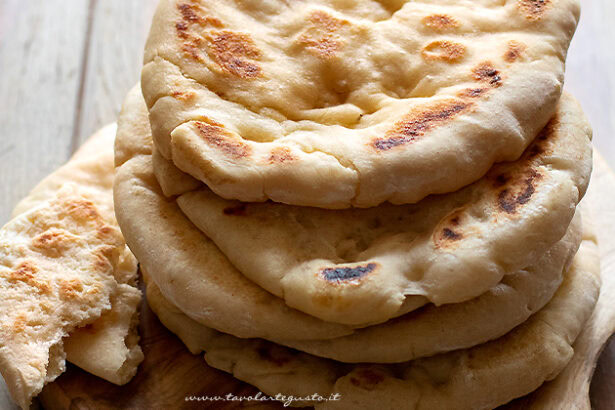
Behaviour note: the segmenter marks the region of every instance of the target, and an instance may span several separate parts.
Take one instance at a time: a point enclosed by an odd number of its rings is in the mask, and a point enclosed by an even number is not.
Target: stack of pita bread
[[[121,235],[114,230],[115,216],[126,242],[140,263],[149,305],[166,327],[179,336],[193,354],[204,352],[205,361],[268,394],[292,396],[291,405],[349,409],[493,408],[530,393],[562,372],[574,354],[572,345],[595,307],[600,287],[597,242],[579,205],[588,186],[592,167],[591,129],[577,101],[562,91],[566,53],[579,18],[579,0],[372,1],[312,0],[306,2],[161,0],[146,46],[142,82],[127,95],[119,120],[115,145],[114,216],[110,203],[97,201],[98,217],[86,221],[74,210],[72,194],[91,199],[95,188],[82,181],[61,189],[58,182],[32,192],[33,200],[18,208],[22,213],[4,229],[0,240],[20,249],[26,262],[33,251],[59,290],[50,296],[32,296],[68,312],[59,323],[40,321],[47,312],[40,301],[32,320],[16,311],[1,311],[13,330],[1,337],[17,346],[22,321],[35,341],[39,333],[55,331],[41,345],[37,384],[28,391],[12,390],[23,404],[62,369],[64,355],[85,349],[57,341],[86,342],[73,331],[102,317],[101,305],[112,312],[120,284],[134,282],[134,260],[129,275],[121,273],[114,249],[126,249]],[[96,302],[80,296],[79,313],[61,296],[67,271],[79,282],[80,265],[100,248],[105,263],[97,264]],[[2,284],[26,312],[32,311],[18,286],[38,287],[44,295],[46,283],[35,283],[28,264],[2,248]],[[52,250],[24,242],[59,226],[87,242],[74,248],[52,239]],[[27,364],[17,361],[18,347],[0,353],[4,377],[25,377]],[[88,283],[69,285],[90,296]],[[82,262],[74,267],[59,257]]]
[[[329,0],[300,2],[161,0],[145,50],[142,84],[128,95],[120,117],[116,146],[115,206],[120,227],[142,267],[150,306],[193,353],[204,351],[207,363],[255,386],[272,397],[279,393],[305,399],[292,404],[331,408],[492,408],[531,392],[558,375],[573,356],[572,344],[595,307],[600,285],[596,240],[576,207],[587,189],[592,166],[591,130],[577,102],[562,92],[565,56],[579,17],[579,1],[492,1],[352,2]],[[340,400],[309,401],[314,392],[327,399],[338,393]]]

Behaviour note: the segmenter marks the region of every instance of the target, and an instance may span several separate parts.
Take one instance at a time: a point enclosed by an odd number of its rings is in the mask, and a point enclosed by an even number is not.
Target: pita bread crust
[[[527,0],[496,2],[486,0],[469,2],[401,1],[392,6],[373,1],[353,3],[325,0],[289,4],[281,0],[267,3],[183,0],[163,0],[158,7],[146,47],[142,86],[150,114],[155,144],[163,156],[225,198],[252,201],[270,200],[296,205],[330,208],[369,207],[385,202],[414,203],[431,194],[452,192],[482,177],[495,162],[516,160],[552,116],[561,92],[566,52],[579,18],[578,0],[536,2]]]

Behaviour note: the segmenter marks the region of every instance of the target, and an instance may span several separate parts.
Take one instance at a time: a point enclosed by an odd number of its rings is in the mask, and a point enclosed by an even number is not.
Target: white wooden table
[[[115,120],[124,95],[138,81],[143,46],[157,0],[0,0],[0,226],[6,222],[14,205],[42,178],[66,161],[79,144],[101,126]],[[566,88],[580,100],[593,125],[595,145],[615,168],[615,55],[615,3],[611,0],[583,0],[583,14],[581,23],[569,53]],[[592,388],[596,391],[606,389],[614,378],[615,342],[603,354]],[[4,387],[0,385],[0,409],[13,409]],[[595,408],[609,408],[615,401],[594,402]]]

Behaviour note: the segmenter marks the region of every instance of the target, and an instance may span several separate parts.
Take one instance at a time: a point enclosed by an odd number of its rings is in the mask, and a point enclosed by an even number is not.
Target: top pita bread
[[[162,155],[186,172],[209,185],[221,197],[246,201],[272,200],[291,204],[333,208],[374,206],[382,202],[413,203],[432,193],[448,193],[479,179],[494,162],[516,160],[554,112],[561,90],[566,52],[579,17],[579,0],[374,1],[350,2],[340,0],[284,1],[235,1],[163,0],[158,8],[146,48],[142,80],[143,92],[150,112],[154,141]]]

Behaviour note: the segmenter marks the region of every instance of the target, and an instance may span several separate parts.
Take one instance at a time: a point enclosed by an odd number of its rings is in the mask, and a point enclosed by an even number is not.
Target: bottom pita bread
[[[237,378],[254,385],[265,393],[273,396],[279,393],[298,398],[311,397],[315,392],[326,399],[333,393],[338,393],[341,400],[317,402],[293,401],[294,405],[309,404],[321,409],[346,408],[368,409],[379,408],[431,409],[438,408],[473,409],[492,408],[534,391],[544,382],[555,378],[572,358],[574,341],[594,308],[600,289],[599,262],[595,237],[585,233],[583,242],[561,286],[551,301],[541,310],[524,323],[499,339],[468,349],[456,351],[394,365],[349,365],[303,353],[259,339],[241,339],[212,330],[192,320],[164,299],[156,285],[144,275],[147,285],[147,299],[152,309],[166,326],[183,340],[192,352],[206,350],[205,359],[209,365],[233,374]]]

